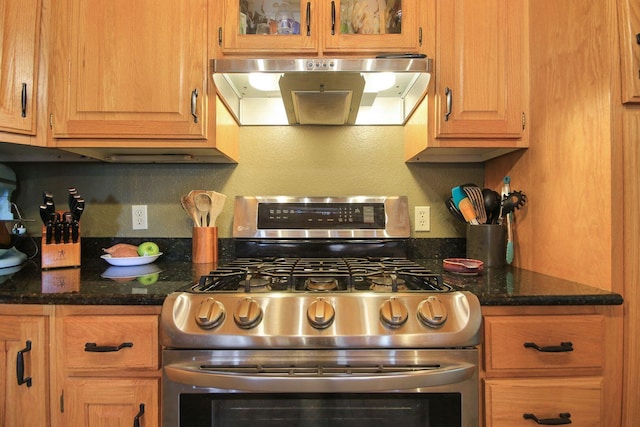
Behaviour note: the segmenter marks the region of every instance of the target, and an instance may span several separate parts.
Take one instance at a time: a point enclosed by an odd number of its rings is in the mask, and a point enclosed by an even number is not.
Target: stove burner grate
[[[449,292],[454,290],[442,281],[442,276],[404,258],[375,258],[240,258],[201,277],[199,281],[191,287],[190,291],[198,293],[219,292],[269,292],[274,291],[287,292],[339,292],[362,291],[387,292]]]

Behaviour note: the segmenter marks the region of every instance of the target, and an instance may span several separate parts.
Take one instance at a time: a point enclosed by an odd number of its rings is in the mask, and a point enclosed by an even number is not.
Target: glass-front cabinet
[[[418,0],[227,0],[224,7],[223,26],[219,29],[218,38],[219,45],[223,54],[262,52],[277,53],[314,53],[337,51],[344,52],[416,52],[420,49],[421,39],[418,18]]]

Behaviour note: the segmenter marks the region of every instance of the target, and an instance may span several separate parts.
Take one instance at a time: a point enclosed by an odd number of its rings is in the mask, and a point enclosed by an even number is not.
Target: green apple
[[[138,246],[138,255],[143,256],[149,256],[156,255],[160,252],[159,248],[157,244],[153,242],[144,242]]]
[[[147,285],[145,286],[151,285],[157,282],[159,278],[160,274],[158,273],[153,273],[149,274],[137,277],[137,281],[143,285]]]

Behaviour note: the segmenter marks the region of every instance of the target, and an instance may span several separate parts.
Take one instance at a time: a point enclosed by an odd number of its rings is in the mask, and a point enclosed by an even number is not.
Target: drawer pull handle
[[[129,348],[133,347],[133,342],[124,342],[117,346],[99,346],[95,343],[85,343],[85,347],[84,352],[115,352],[119,351],[124,348]]]
[[[562,425],[571,424],[572,422],[570,418],[571,417],[570,413],[560,413],[558,418],[551,418],[541,419],[537,418],[534,414],[526,413],[522,415],[524,419],[530,419],[534,421],[540,425]]]
[[[134,421],[134,427],[140,427],[140,419],[143,415],[145,406],[142,402],[139,406],[139,411],[137,415],[135,416]]]
[[[547,346],[541,347],[536,344],[532,342],[525,342],[524,345],[525,348],[532,348],[540,352],[568,352],[573,351],[573,347],[571,342],[563,342],[558,346]]]
[[[25,378],[24,373],[25,368],[24,361],[24,353],[31,351],[31,341],[27,339],[25,348],[17,352],[16,364],[16,368],[17,380],[18,385],[26,384],[27,388],[32,386],[32,381],[31,377]]]

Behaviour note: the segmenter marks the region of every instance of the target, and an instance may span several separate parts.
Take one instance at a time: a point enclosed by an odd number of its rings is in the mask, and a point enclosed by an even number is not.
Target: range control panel
[[[347,228],[366,229],[370,228],[385,229],[385,209],[383,203],[335,203],[331,204],[321,203],[259,203],[258,208],[258,229],[314,229],[337,228]]]

